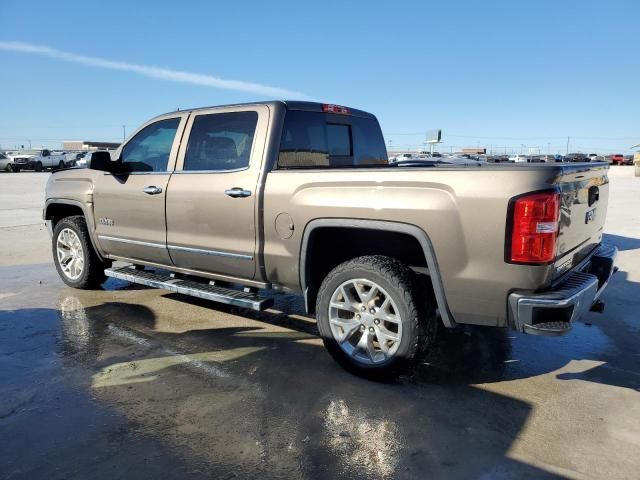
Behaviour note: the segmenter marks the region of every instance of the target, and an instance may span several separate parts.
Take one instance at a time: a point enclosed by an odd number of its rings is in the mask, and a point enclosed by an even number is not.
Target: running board
[[[261,297],[257,294],[240,290],[201,283],[196,281],[172,277],[168,272],[158,271],[141,270],[131,266],[105,269],[106,276],[155,288],[163,289],[186,295],[259,311],[273,306],[273,299]]]

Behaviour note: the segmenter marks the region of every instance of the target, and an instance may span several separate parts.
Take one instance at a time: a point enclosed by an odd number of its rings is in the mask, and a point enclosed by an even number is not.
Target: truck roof
[[[195,112],[206,109],[256,105],[279,106],[284,105],[287,110],[297,110],[319,112],[323,112],[323,105],[327,105],[327,103],[317,102],[290,100],[275,100],[271,101],[253,102],[220,105],[192,108],[181,110],[183,112]],[[376,118],[373,114],[360,110],[349,107],[345,107],[349,110],[350,115],[354,116],[372,118]],[[168,112],[164,115],[174,112]]]

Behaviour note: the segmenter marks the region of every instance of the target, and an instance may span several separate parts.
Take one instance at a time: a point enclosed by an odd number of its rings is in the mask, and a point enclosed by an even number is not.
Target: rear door
[[[116,154],[122,162],[127,173],[117,174],[106,173],[97,177],[94,192],[94,210],[96,229],[101,247],[109,255],[148,262],[171,265],[171,261],[166,246],[165,202],[167,185],[172,171],[174,167],[183,128],[186,122],[187,114],[173,114],[153,121],[141,128]]]
[[[166,208],[167,222],[167,244],[173,263],[179,267],[246,279],[254,278],[256,268],[257,190],[261,168],[269,119],[269,108],[260,104],[245,107],[219,108],[192,112],[180,151],[177,166],[168,188]]]

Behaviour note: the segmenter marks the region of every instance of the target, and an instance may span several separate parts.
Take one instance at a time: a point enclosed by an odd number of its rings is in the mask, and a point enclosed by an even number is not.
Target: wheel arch
[[[104,261],[105,257],[98,244],[95,237],[95,227],[93,219],[93,215],[90,215],[87,206],[81,202],[75,200],[54,198],[46,201],[43,211],[43,218],[47,224],[50,235],[52,235],[55,224],[61,219],[69,216],[80,215],[84,217],[87,224],[87,228],[92,246],[101,261]]]
[[[438,309],[444,325],[449,328],[454,328],[456,324],[447,302],[444,288],[433,245],[429,237],[425,231],[415,225],[398,222],[361,219],[338,218],[313,219],[305,227],[301,244],[299,263],[300,284],[304,296],[306,311],[312,312],[318,285],[312,285],[312,258],[313,237],[324,229],[339,228],[353,229],[355,231],[378,231],[405,235],[415,240],[418,244],[428,269],[435,296]]]

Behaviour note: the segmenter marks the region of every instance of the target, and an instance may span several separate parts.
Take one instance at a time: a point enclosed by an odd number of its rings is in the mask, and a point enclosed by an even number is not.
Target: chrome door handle
[[[162,193],[162,188],[154,186],[148,186],[143,189],[144,193],[151,195],[154,195]]]
[[[243,188],[238,187],[234,187],[234,188],[227,189],[224,193],[228,196],[235,198],[239,198],[252,196],[251,195],[251,191],[242,189]]]

